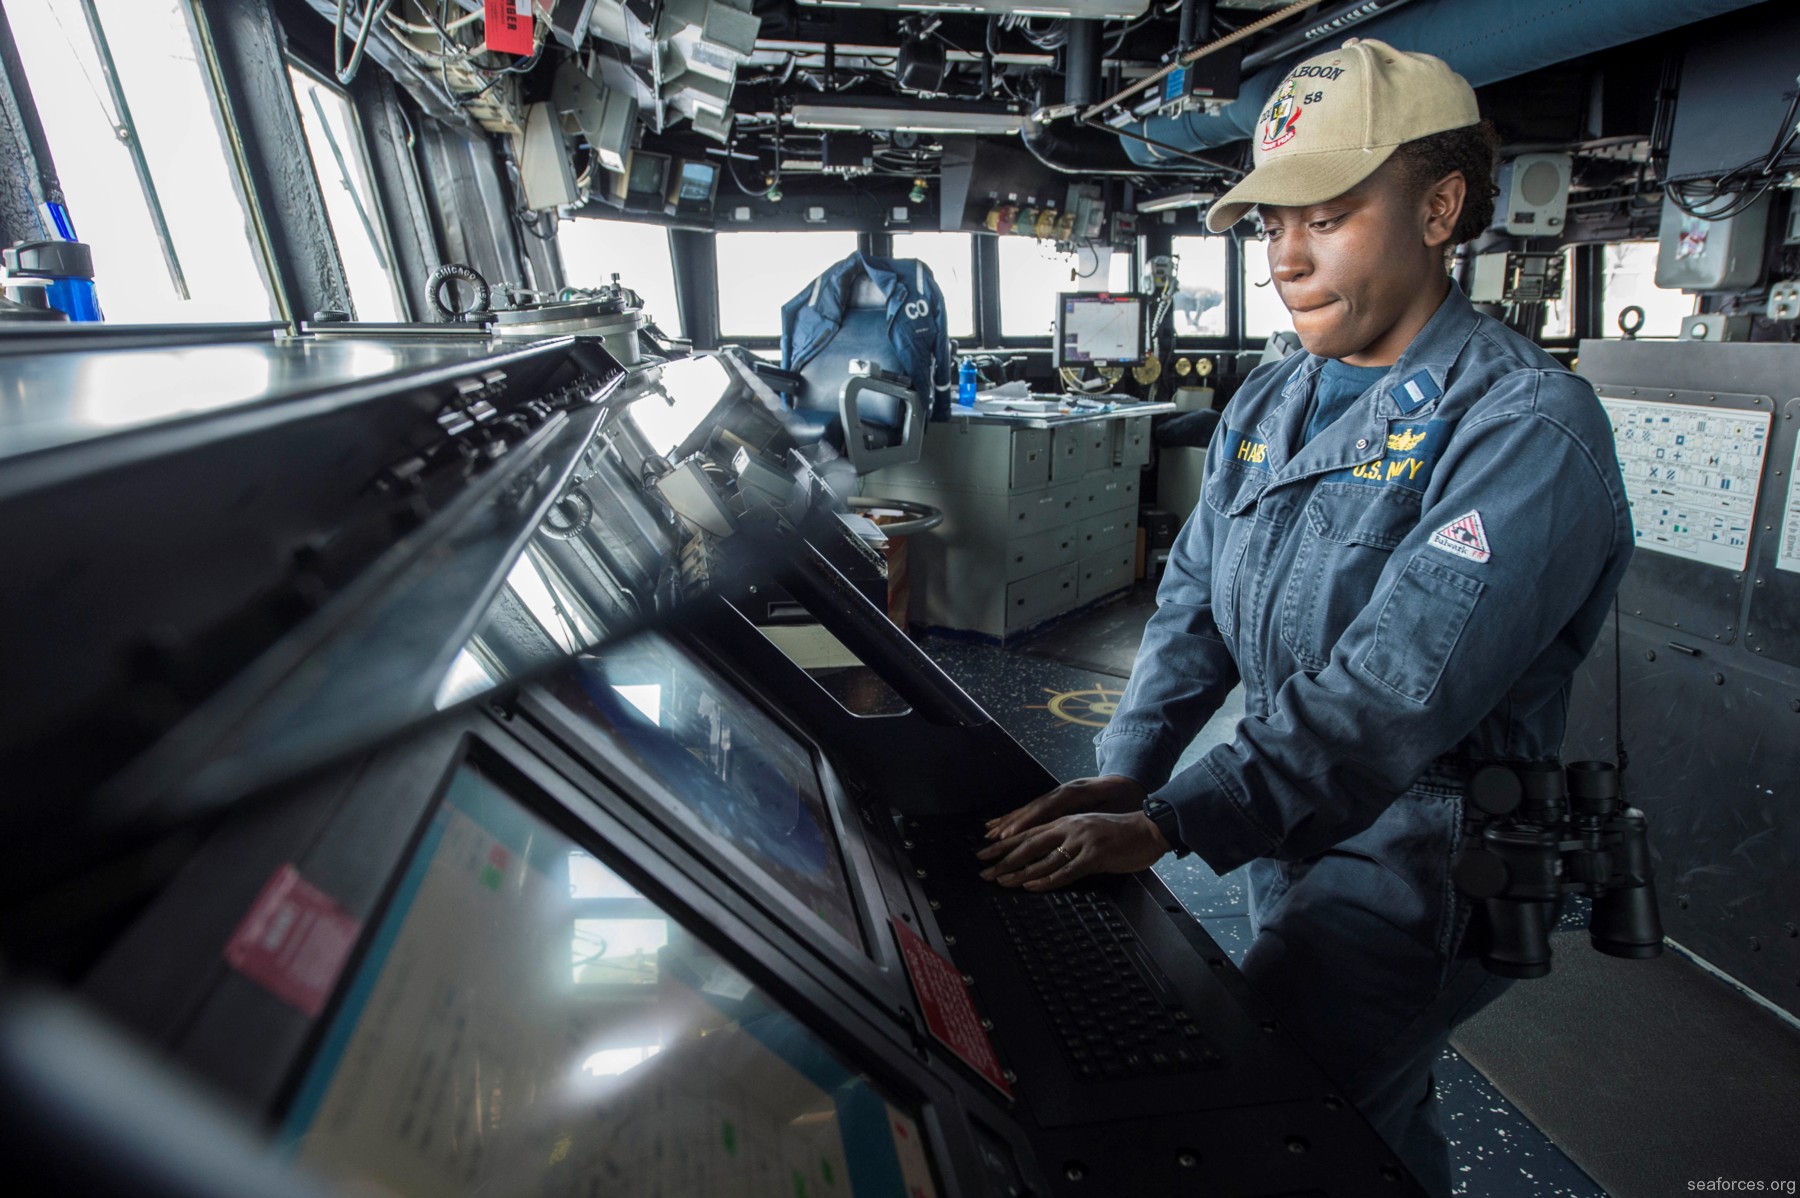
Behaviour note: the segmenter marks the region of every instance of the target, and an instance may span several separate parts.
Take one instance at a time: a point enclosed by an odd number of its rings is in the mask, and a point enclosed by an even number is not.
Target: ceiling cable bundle
[[[1704,221],[1723,221],[1742,214],[1763,198],[1780,179],[1775,172],[1777,164],[1786,156],[1800,131],[1796,118],[1800,113],[1800,87],[1796,88],[1769,151],[1762,159],[1737,166],[1713,179],[1673,181],[1665,184],[1664,190],[1671,203],[1684,214]]]
[[[347,63],[344,59],[346,11],[352,0],[338,0],[333,38],[334,73],[339,83],[346,86],[354,81],[366,51],[370,33],[392,5],[393,0],[375,0],[365,16],[360,30],[353,39],[351,55]]]

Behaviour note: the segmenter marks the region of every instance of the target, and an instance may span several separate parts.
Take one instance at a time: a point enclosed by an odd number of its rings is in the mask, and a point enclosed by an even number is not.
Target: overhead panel
[[[622,171],[632,144],[638,113],[637,101],[627,93],[607,88],[595,80],[574,61],[567,61],[557,71],[553,95],[555,106],[587,140],[601,166],[610,171]]]
[[[575,203],[577,196],[577,186],[564,138],[560,119],[549,103],[529,105],[519,166],[526,207],[540,211]]]

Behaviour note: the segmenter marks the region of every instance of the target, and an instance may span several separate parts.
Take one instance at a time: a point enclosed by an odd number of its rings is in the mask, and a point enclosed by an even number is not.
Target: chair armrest
[[[846,454],[859,476],[886,467],[911,463],[919,459],[926,424],[924,400],[909,387],[878,378],[856,375],[846,381],[840,396],[840,410]],[[883,448],[868,448],[864,434],[857,401],[865,391],[891,396],[902,400],[901,444]]]
[[[776,367],[750,354],[750,368],[757,376],[766,380],[772,389],[792,395],[797,392],[804,382],[801,374]]]

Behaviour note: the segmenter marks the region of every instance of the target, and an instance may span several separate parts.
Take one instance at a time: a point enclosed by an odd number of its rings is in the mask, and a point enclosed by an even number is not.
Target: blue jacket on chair
[[[859,278],[865,276],[885,295],[889,337],[902,370],[910,377],[913,388],[926,400],[933,420],[947,419],[951,402],[952,371],[943,296],[928,266],[919,261],[880,259],[857,252],[830,267],[806,289],[782,306],[782,369],[798,372],[828,347],[840,327]]]

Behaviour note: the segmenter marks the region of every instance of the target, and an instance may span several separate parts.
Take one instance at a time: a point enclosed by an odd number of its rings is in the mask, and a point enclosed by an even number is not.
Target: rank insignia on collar
[[[1401,382],[1392,389],[1391,394],[1402,411],[1409,415],[1443,394],[1442,389],[1434,381],[1428,371],[1420,370]]]

